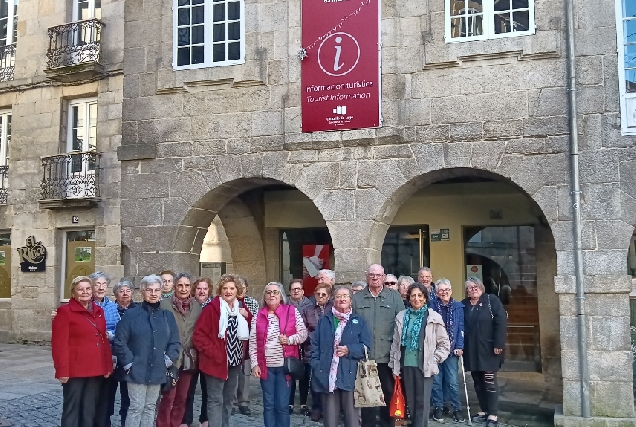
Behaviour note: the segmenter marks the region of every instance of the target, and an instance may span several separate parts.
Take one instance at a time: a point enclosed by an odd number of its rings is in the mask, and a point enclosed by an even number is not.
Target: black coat
[[[482,371],[491,372],[498,371],[503,363],[504,358],[503,353],[498,355],[493,352],[495,348],[505,349],[507,322],[507,314],[500,300],[494,295],[483,293],[476,305],[472,306],[468,298],[463,300],[465,325],[464,346],[464,362],[466,371]]]
[[[175,363],[180,355],[181,347],[178,328],[173,313],[170,311],[159,308],[153,308],[145,302],[133,308],[129,309],[118,323],[113,344],[113,352],[117,357],[118,365],[122,367],[132,363],[130,369],[125,372],[122,380],[138,384],[153,385],[165,383],[167,370],[164,358],[164,353]]]

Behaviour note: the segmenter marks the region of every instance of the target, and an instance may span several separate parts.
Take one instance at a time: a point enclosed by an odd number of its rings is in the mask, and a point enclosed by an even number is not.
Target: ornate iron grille
[[[12,44],[0,47],[0,82],[9,81],[14,79],[15,59],[15,55],[16,45]]]
[[[9,165],[1,166],[0,167],[0,205],[6,205],[8,198],[8,173]]]
[[[43,174],[43,179],[41,185],[41,200],[78,199],[96,198],[100,196],[99,189],[99,166],[100,154],[95,152],[78,152],[45,157],[42,158]]]
[[[53,69],[63,67],[73,66],[88,63],[99,63],[100,57],[100,49],[101,29],[104,24],[99,19],[90,19],[88,20],[80,21],[49,28],[48,33],[50,41],[47,53],[47,69]]]

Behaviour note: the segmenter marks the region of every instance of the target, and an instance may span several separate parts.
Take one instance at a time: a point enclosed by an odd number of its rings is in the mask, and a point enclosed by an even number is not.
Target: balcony
[[[97,206],[100,200],[99,176],[100,170],[100,153],[92,152],[78,152],[42,157],[43,177],[41,185],[41,198],[39,202],[41,207],[51,209],[74,208],[91,208]]]
[[[6,205],[8,200],[8,172],[9,166],[5,165],[0,167],[0,205]]]
[[[15,56],[16,44],[9,44],[11,45],[0,46],[0,82],[10,81],[14,79],[15,60]]]
[[[99,19],[89,19],[49,28],[48,32],[49,38],[49,47],[47,53],[47,65],[45,72],[50,79],[63,82],[74,82],[94,78],[102,74],[103,68],[100,62],[101,46],[101,32],[104,25]]]

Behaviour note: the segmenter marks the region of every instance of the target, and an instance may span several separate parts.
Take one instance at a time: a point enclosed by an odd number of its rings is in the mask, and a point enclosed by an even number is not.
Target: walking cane
[[[463,356],[460,356],[460,360],[462,371],[466,401],[467,410],[468,418],[468,425],[472,425],[469,402],[468,397],[467,387],[465,373],[464,365],[463,360]]]

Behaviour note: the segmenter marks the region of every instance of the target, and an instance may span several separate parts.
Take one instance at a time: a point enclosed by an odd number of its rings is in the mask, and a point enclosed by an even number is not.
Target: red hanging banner
[[[302,39],[303,49],[300,55],[304,57],[301,64],[302,132],[309,132],[380,127],[380,26],[379,0],[302,0]]]
[[[318,272],[323,269],[330,269],[330,263],[331,245],[319,245],[311,244],[302,246],[303,266],[303,285],[306,297],[307,296],[313,295],[318,282],[317,280]]]

